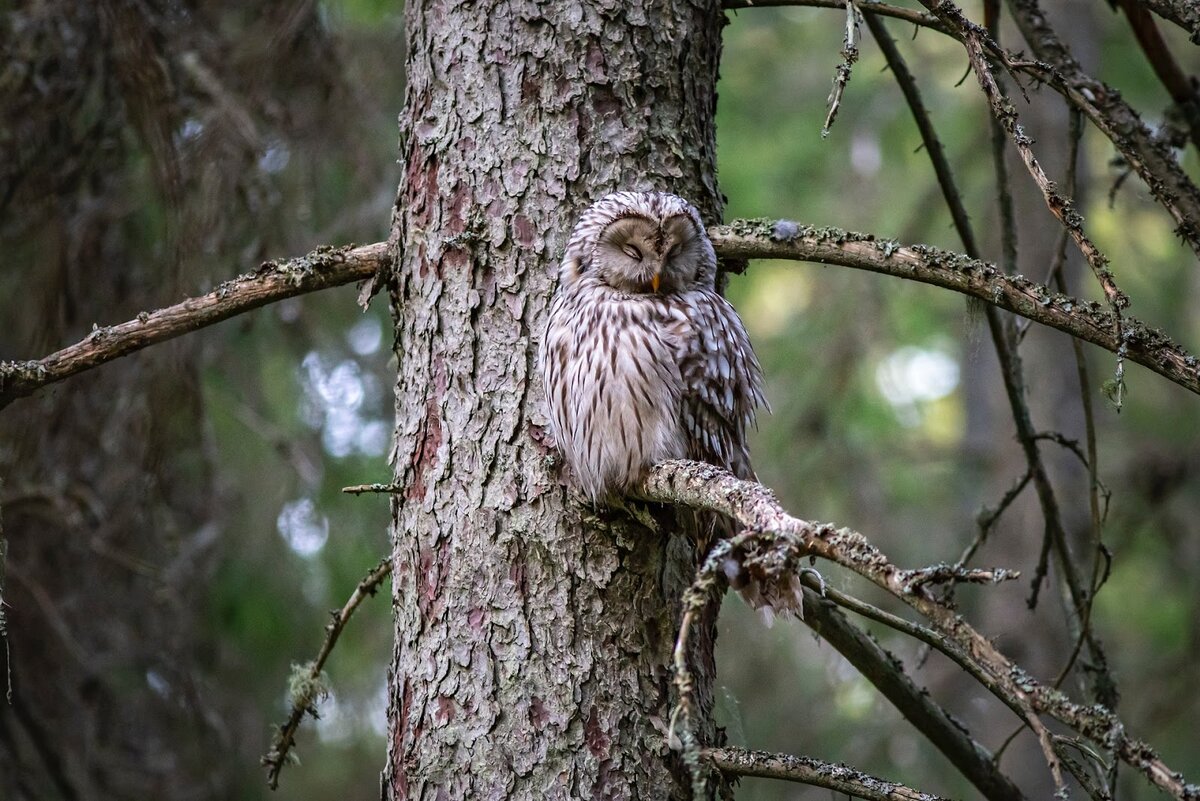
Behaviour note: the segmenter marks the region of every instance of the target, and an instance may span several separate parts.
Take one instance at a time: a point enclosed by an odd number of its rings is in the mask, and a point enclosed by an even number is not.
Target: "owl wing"
[[[682,423],[688,435],[690,458],[724,467],[741,478],[754,478],[746,442],[746,432],[755,422],[755,410],[758,405],[768,408],[764,393],[762,372],[742,322],[731,304],[712,290],[698,290],[684,296],[690,336],[685,337],[680,366],[683,382]]]

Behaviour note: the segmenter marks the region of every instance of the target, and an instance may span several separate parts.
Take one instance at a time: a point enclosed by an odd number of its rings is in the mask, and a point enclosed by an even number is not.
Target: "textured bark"
[[[395,499],[394,600],[396,643],[390,683],[389,746],[382,793],[384,798],[678,798],[687,795],[660,729],[669,709],[669,663],[680,596],[693,572],[691,546],[684,537],[640,528],[619,515],[598,515],[570,499],[556,474],[542,430],[546,418],[533,368],[561,250],[575,217],[588,202],[615,188],[660,188],[687,196],[712,223],[720,208],[713,175],[715,84],[722,17],[717,2],[660,2],[650,7],[609,2],[540,3],[515,1],[466,4],[434,2],[408,5],[408,94],[400,132],[403,169],[392,236],[398,263],[391,287],[399,362],[395,480],[406,489]]]

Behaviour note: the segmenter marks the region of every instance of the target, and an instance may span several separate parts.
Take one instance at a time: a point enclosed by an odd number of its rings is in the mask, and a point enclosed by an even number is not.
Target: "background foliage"
[[[285,712],[288,666],[314,655],[328,614],[388,548],[386,500],[343,496],[340,487],[384,478],[391,377],[385,308],[359,313],[349,288],[290,301],[202,333],[180,358],[191,403],[144,397],[150,354],[104,368],[118,388],[108,402],[137,408],[142,429],[101,421],[104,437],[162,442],[161,462],[175,464],[181,454],[161,430],[186,429],[190,469],[163,475],[195,490],[173,508],[170,492],[157,493],[135,533],[142,543],[169,532],[164,550],[139,554],[131,592],[105,614],[158,620],[151,632],[182,631],[175,646],[135,659],[76,630],[111,622],[88,619],[87,597],[105,592],[103,536],[92,535],[69,561],[56,546],[78,529],[74,460],[96,462],[122,485],[144,481],[145,465],[110,464],[86,435],[47,428],[47,413],[90,389],[84,376],[5,410],[0,448],[17,695],[40,678],[21,669],[31,641],[48,641],[43,658],[98,663],[114,703],[137,707],[121,724],[136,750],[139,714],[158,737],[162,780],[211,771],[196,797],[266,797],[257,760]],[[301,253],[318,244],[383,240],[396,184],[395,116],[403,102],[401,11],[384,2],[274,3],[252,14],[232,2],[105,4],[63,15],[60,3],[3,4],[0,236],[7,268],[0,272],[1,358],[29,358],[84,336],[89,329],[207,288],[269,257]],[[923,286],[836,268],[763,262],[729,286],[765,366],[773,409],[752,444],[760,476],[797,515],[856,527],[903,566],[954,561],[975,535],[978,510],[994,505],[1024,469],[986,330],[961,298]],[[839,11],[790,8],[737,11],[726,31],[718,118],[720,183],[729,200],[725,217],[780,216],[960,249],[906,105],[868,35],[831,136],[819,136],[845,19]],[[1196,739],[1200,545],[1200,418],[1183,390],[1131,365],[1126,406],[1118,415],[1097,390],[1115,360],[1089,349],[1102,479],[1113,492],[1104,538],[1113,555],[1111,578],[1099,596],[1095,622],[1121,685],[1123,720],[1190,776],[1200,774]],[[972,790],[842,659],[797,624],[766,626],[737,599],[728,599],[720,624],[721,716],[731,743],[843,761],[936,793],[972,798]],[[1107,196],[1121,170],[1106,139],[1085,134],[1080,208],[1138,314],[1200,348],[1197,265],[1135,177]],[[301,765],[284,772],[281,797],[373,797],[382,760],[389,609],[382,596],[362,608],[328,665],[334,694],[300,736]],[[1000,253],[985,107],[957,42],[889,20],[933,112],[988,258]],[[959,592],[963,609],[1017,661],[1051,679],[1071,649],[1053,591],[1028,610],[1029,581]],[[1170,104],[1119,18],[1100,0],[1052,4],[1082,63],[1155,121]],[[68,796],[59,783],[136,795],[101,767],[45,759],[38,746],[39,713],[53,745],[54,716],[34,707],[32,724],[0,705],[0,786],[16,798]],[[1065,335],[1031,328],[1023,346],[1037,427],[1083,437],[1075,367]],[[879,630],[880,639],[993,750],[1014,730],[1013,720],[938,657]],[[1042,534],[1031,492],[1007,513],[976,561],[1033,571]],[[1017,168],[1021,271],[1039,281],[1046,275],[1056,228]],[[1039,94],[1018,107],[1053,178],[1063,174],[1066,114]],[[1086,474],[1066,451],[1050,456],[1069,524],[1082,543],[1087,522]],[[1050,795],[1037,744],[1026,732],[1007,749],[1004,766],[1034,798]],[[825,798],[824,791],[748,779],[739,799]],[[1196,47],[1161,25],[1188,73],[1200,71]],[[887,607],[886,599],[832,572],[827,580]],[[1072,257],[1073,291],[1097,297]],[[1130,776],[1124,798],[1149,798],[1154,792]],[[55,457],[32,464],[30,455],[53,441]],[[138,592],[175,603],[139,607]],[[1196,152],[1186,151],[1183,164],[1196,175]],[[134,7],[141,28],[121,15]]]

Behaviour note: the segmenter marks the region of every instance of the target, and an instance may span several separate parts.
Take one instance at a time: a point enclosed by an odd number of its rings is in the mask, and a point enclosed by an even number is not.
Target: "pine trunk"
[[[714,179],[714,105],[722,13],[714,3],[494,2],[413,2],[407,8],[408,90],[401,131],[402,173],[392,235],[397,262],[391,287],[398,363],[395,479],[405,490],[394,501],[394,605],[396,642],[390,681],[389,744],[382,797],[434,799],[684,798],[689,794],[662,734],[672,699],[670,660],[681,594],[693,573],[692,545],[682,536],[639,528],[624,517],[579,506],[563,488],[543,432],[546,416],[534,365],[562,248],[576,216],[589,202],[616,188],[660,188],[687,196],[713,221],[721,206]],[[712,673],[700,671],[704,697]]]

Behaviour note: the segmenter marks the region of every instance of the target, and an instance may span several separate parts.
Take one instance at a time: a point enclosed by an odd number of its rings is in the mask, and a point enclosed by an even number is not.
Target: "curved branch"
[[[780,779],[820,787],[870,801],[945,801],[942,797],[918,791],[903,785],[866,774],[841,764],[833,764],[807,757],[732,747],[704,749],[701,753],[714,767],[728,774]]]
[[[728,259],[787,259],[845,266],[910,279],[966,294],[1094,344],[1140,364],[1187,389],[1200,395],[1200,361],[1164,334],[1129,316],[1122,317],[1122,336],[1114,335],[1114,315],[1099,305],[1057,293],[1020,276],[1007,276],[993,264],[924,245],[903,246],[893,241],[879,241],[872,235],[831,228],[810,228],[787,221],[748,220],[708,229],[718,255]]]
[[[808,228],[786,221],[781,225],[765,220],[747,220],[708,229],[719,257],[735,261],[757,258],[789,259],[845,266],[914,280],[966,294],[1072,335],[1129,358],[1192,391],[1200,394],[1200,363],[1163,333],[1125,316],[1123,345],[1112,333],[1111,313],[1101,311],[1097,305],[1055,293],[1020,276],[1007,277],[992,264],[927,246],[904,246],[869,235],[830,228]],[[357,247],[322,247],[303,257],[264,264],[259,271],[227,281],[212,292],[154,312],[144,312],[132,321],[97,329],[89,337],[39,360],[0,363],[0,408],[39,389],[141,349],[208,326],[253,309],[294,296],[372,278],[389,264],[388,243],[381,242]]]
[[[264,263],[257,272],[240,276],[225,282],[209,293],[153,312],[143,312],[134,319],[114,326],[96,327],[88,337],[42,359],[18,362],[0,362],[0,408],[49,384],[57,382],[146,347],[219,322],[244,312],[290,297],[370,278],[389,263],[387,243],[376,243],[359,247],[322,247],[302,257]]]
[[[1049,735],[1035,713],[1047,714],[1086,737],[1113,750],[1120,759],[1143,774],[1152,783],[1178,800],[1200,799],[1200,786],[1186,784],[1181,774],[1170,769],[1147,744],[1128,737],[1124,724],[1110,711],[1101,705],[1081,706],[1070,701],[1064,694],[1040,684],[996,649],[994,645],[949,608],[913,584],[913,571],[901,571],[857,531],[801,520],[785,512],[768,488],[754,482],[741,480],[714,466],[688,461],[670,461],[651,468],[637,489],[640,496],[653,501],[681,504],[690,508],[718,512],[732,518],[752,535],[760,535],[779,556],[769,561],[782,565],[797,565],[804,556],[819,556],[855,572],[909,605],[927,618],[950,646],[960,650],[960,657],[971,660],[988,677],[988,689],[1010,706],[1031,711],[1024,716],[1044,743]],[[1052,747],[1046,757],[1054,773],[1058,772],[1058,758]],[[693,586],[694,591],[701,594],[711,588]]]

